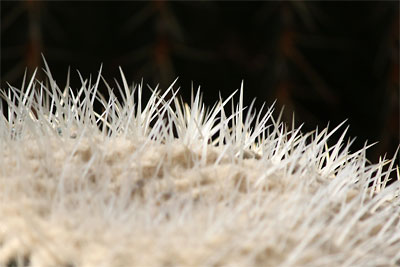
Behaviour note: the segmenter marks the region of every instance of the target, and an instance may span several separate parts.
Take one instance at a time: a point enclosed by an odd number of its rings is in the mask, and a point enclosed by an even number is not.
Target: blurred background
[[[45,56],[53,75],[61,88],[65,85],[68,67],[71,67],[71,88],[78,89],[80,82],[76,69],[85,77],[96,76],[102,62],[103,66],[102,74],[112,87],[116,88],[114,77],[120,82],[118,66],[121,66],[129,82],[149,84],[153,89],[158,83],[163,90],[179,75],[175,88],[181,87],[180,94],[185,101],[190,101],[191,87],[201,86],[204,101],[210,106],[218,100],[219,96],[227,97],[244,82],[245,102],[248,106],[255,97],[258,110],[264,102],[269,106],[276,100],[276,117],[284,105],[283,119],[290,124],[294,112],[297,127],[304,122],[303,131],[325,128],[329,122],[330,130],[346,119],[350,127],[348,136],[357,138],[353,146],[353,151],[361,148],[366,143],[380,142],[370,149],[367,156],[373,162],[377,162],[381,154],[392,158],[399,143],[399,1],[353,2],[298,1],[248,2],[205,1],[171,2],[167,1],[145,2],[89,1],[85,2],[69,1],[1,1],[1,88],[6,89],[7,82],[19,88],[26,67],[30,76],[36,66],[43,68],[41,53]],[[337,134],[333,137],[332,142],[341,136]],[[44,79],[42,71],[37,78]]]

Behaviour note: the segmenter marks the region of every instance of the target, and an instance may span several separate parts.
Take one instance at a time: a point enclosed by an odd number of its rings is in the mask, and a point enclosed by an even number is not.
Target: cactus
[[[80,76],[82,85],[76,94],[67,86],[63,89],[58,86],[45,62],[48,83],[35,80],[35,72],[25,88],[25,81],[20,89],[10,86],[0,92],[3,101],[0,122],[0,266],[153,266],[168,265],[191,266],[371,266],[400,264],[400,190],[399,171],[392,160],[382,159],[374,165],[366,159],[365,153],[371,144],[356,152],[350,152],[351,141],[345,142],[347,127],[337,144],[328,147],[328,140],[344,123],[331,130],[325,129],[304,133],[298,128],[288,126],[273,117],[273,106],[262,112],[243,105],[243,83],[239,93],[239,103],[235,103],[233,94],[226,99],[221,99],[211,108],[204,107],[199,89],[189,104],[180,100],[173,84],[165,91],[154,90],[146,103],[142,102],[142,84],[130,88],[122,72],[122,86],[117,85],[123,101],[115,96],[114,91],[99,74],[94,82]],[[109,94],[107,98],[100,92],[99,87],[105,87]],[[100,106],[102,111],[96,111],[95,105]]]

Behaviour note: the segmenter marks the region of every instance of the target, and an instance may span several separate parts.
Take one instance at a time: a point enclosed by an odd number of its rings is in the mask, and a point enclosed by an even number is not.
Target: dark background
[[[121,82],[118,67],[122,67],[129,82],[149,84],[153,88],[159,83],[161,89],[165,89],[179,75],[177,85],[181,87],[180,93],[186,101],[190,100],[191,82],[196,88],[200,85],[204,94],[204,101],[209,105],[215,104],[220,94],[226,98],[244,81],[245,102],[248,106],[254,97],[258,108],[264,101],[270,106],[276,98],[276,117],[284,104],[284,121],[291,122],[294,111],[297,126],[304,122],[303,131],[325,128],[329,121],[331,129],[346,119],[350,127],[348,136],[357,138],[353,146],[353,151],[362,147],[366,141],[379,143],[370,149],[367,156],[373,162],[386,153],[391,158],[399,144],[399,2],[353,2],[295,1],[273,2],[175,2],[163,1],[153,2],[107,1],[93,2],[1,1],[1,88],[6,89],[6,81],[17,87],[21,85],[23,74],[26,66],[30,75],[36,66],[43,67],[40,52],[44,54],[59,85],[64,86],[68,67],[71,67],[71,87],[76,90],[80,84],[76,69],[85,77],[96,76],[103,62],[103,75],[115,89],[114,77]],[[43,80],[43,72],[38,77]],[[339,138],[339,133],[332,140]]]

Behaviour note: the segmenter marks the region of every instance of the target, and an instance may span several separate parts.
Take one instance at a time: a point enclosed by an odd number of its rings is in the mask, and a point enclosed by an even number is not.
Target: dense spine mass
[[[193,95],[190,105],[179,101],[172,84],[164,93],[154,89],[147,103],[142,103],[142,89],[140,85],[130,89],[122,72],[122,86],[113,89],[98,75],[94,83],[81,77],[82,86],[75,94],[68,84],[62,89],[56,84],[46,63],[47,83],[35,80],[35,75],[20,89],[11,86],[0,92],[2,99],[0,130],[0,266],[157,266],[165,264],[190,266],[217,265],[264,266],[333,265],[354,266],[400,265],[400,189],[399,172],[393,160],[382,159],[378,164],[370,164],[364,154],[369,145],[357,152],[350,152],[351,142],[345,142],[345,130],[336,145],[328,146],[328,140],[343,124],[330,131],[326,129],[303,134],[298,127],[290,129],[272,116],[273,109],[255,112],[243,106],[243,84],[237,105],[233,102],[234,93],[225,100],[221,99],[209,110],[202,102],[200,91]],[[109,97],[103,96],[99,91],[100,85],[107,88]],[[119,90],[122,100],[116,97],[113,90]],[[96,112],[95,105],[102,107],[100,112]]]

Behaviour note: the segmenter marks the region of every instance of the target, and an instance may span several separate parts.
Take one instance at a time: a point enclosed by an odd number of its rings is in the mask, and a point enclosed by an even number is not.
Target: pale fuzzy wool
[[[272,109],[264,116],[244,117],[241,91],[239,103],[233,105],[233,116],[227,117],[224,112],[231,103],[221,100],[211,111],[204,108],[198,93],[189,106],[154,92],[148,103],[141,103],[141,88],[136,88],[136,93],[129,89],[123,76],[124,103],[118,101],[107,84],[101,85],[99,79],[93,84],[82,79],[81,98],[57,87],[47,67],[50,85],[32,81],[20,92],[14,88],[2,91],[3,98],[8,99],[8,110],[16,114],[0,120],[0,266],[209,266],[379,266],[400,265],[400,187],[393,161],[384,160],[374,165],[367,162],[364,149],[351,154],[343,136],[333,148],[326,145],[332,131],[326,129],[305,135],[296,129],[290,130],[271,116]],[[108,100],[96,92],[99,86],[106,86],[112,94]],[[94,100],[103,104],[105,112],[99,115],[93,109]],[[391,186],[385,186],[389,179],[397,179]]]

